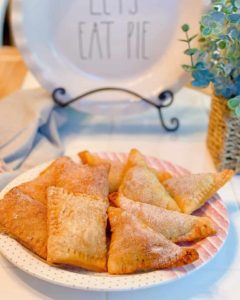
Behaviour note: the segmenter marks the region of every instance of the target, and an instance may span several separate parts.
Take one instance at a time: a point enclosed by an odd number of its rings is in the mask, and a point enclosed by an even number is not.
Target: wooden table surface
[[[27,72],[27,68],[21,56],[19,51],[14,47],[6,46],[0,48],[0,99],[9,94],[13,92],[14,92],[20,88]]]

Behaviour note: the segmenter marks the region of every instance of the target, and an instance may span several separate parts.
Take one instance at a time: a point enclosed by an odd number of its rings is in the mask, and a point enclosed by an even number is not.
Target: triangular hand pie
[[[174,211],[167,210],[162,208],[147,204],[133,201],[127,198],[120,194],[119,194],[114,197],[111,197],[111,201],[117,206],[141,219],[142,222],[151,228],[155,231],[164,235],[168,239],[174,242],[179,242],[194,241],[202,239],[208,236],[216,233],[214,226],[210,218],[206,217],[201,217],[193,216]]]
[[[78,154],[82,162],[82,163],[87,164],[91,166],[95,166],[101,164],[105,164],[110,165],[110,169],[108,177],[109,183],[109,191],[110,193],[115,192],[117,191],[120,185],[124,170],[125,166],[125,164],[119,161],[115,161],[106,159],[103,159],[96,155],[91,153],[88,151],[83,151]]]
[[[133,167],[134,166],[139,166],[148,167],[146,160],[143,154],[138,150],[134,148],[135,149],[131,149],[128,156],[127,164],[127,168]]]
[[[74,163],[73,162],[70,158],[66,157],[60,157],[53,162],[34,179],[28,182],[26,182],[18,186],[19,190],[28,195],[34,199],[46,204],[47,200],[47,190],[49,186],[54,186],[56,181],[57,170],[60,171],[67,167],[65,166],[70,166]]]
[[[218,173],[194,174],[186,175],[178,177],[174,177],[165,181],[164,185],[170,194],[175,200],[183,213],[191,214],[194,211],[199,208],[221,188],[235,173],[231,170],[225,170]]]
[[[168,179],[172,178],[173,177],[172,174],[168,173],[170,172],[164,171],[157,171],[154,169],[151,170],[155,170],[156,174],[158,178],[161,183],[167,180]]]
[[[154,172],[148,167],[144,158],[137,150],[133,149],[130,153],[124,175],[120,187],[118,191],[128,198],[136,201],[150,204],[168,209],[173,210],[179,211],[180,210],[174,199],[168,193],[160,182],[155,172]]]
[[[178,266],[191,263],[198,259],[198,252],[194,249],[182,248],[168,240],[162,235],[156,232],[146,225],[139,219],[133,215],[119,208],[114,208],[110,207],[108,211],[112,234],[108,262],[108,272],[111,274],[126,274],[144,270],[159,269]]]
[[[71,165],[66,165],[63,170],[57,170],[55,186],[63,188],[69,192],[74,193],[81,193],[94,196],[100,199],[108,202],[109,186],[108,181],[109,165],[104,164],[100,164],[95,166],[83,165],[77,164],[73,162]]]
[[[85,194],[80,194],[74,195],[61,188],[51,187],[48,190],[48,255],[47,259],[49,263],[64,264],[79,266],[86,269],[96,271],[106,271],[107,249],[106,242],[107,206],[106,202]]]
[[[35,199],[45,204],[46,204],[47,200],[47,191],[48,187],[53,186],[63,187],[70,192],[77,193],[84,193],[96,196],[102,199],[107,200],[109,190],[108,183],[108,175],[109,167],[105,165],[94,166],[82,165],[76,163],[67,157],[61,157],[57,159],[36,178],[31,181],[22,184],[18,187],[21,191]]]
[[[4,227],[4,232],[11,236],[18,241],[27,248],[41,257],[46,259],[47,255],[47,215],[46,206],[38,201],[33,199],[29,196],[25,194],[17,188],[14,188],[8,192],[0,202],[0,224]]]
[[[90,153],[89,151],[83,151],[78,154],[83,164],[87,164],[91,166],[96,166],[102,164],[110,165],[110,169],[108,178],[109,182],[109,193],[112,193],[118,191],[120,185],[123,178],[124,172],[131,166],[136,165],[140,165],[148,167],[158,178],[160,182],[162,182],[172,177],[171,173],[164,171],[158,171],[155,169],[148,166],[144,156],[136,149],[132,149],[129,154],[128,160],[128,164],[126,167],[126,163],[115,160],[105,159],[100,158],[98,155]]]
[[[136,149],[131,149],[131,151],[129,153],[128,158],[127,165],[125,169],[126,170],[134,166],[139,166],[146,167],[154,173],[158,178],[160,182],[162,182],[172,177],[172,176],[173,175],[166,171],[159,171],[149,166],[144,155],[138,150]]]

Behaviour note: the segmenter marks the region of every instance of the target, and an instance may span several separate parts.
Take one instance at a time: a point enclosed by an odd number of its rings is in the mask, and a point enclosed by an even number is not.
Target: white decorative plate
[[[161,91],[169,89],[175,92],[181,88],[186,77],[181,67],[183,63],[189,63],[189,59],[182,53],[186,48],[185,44],[179,41],[184,35],[180,27],[185,23],[190,23],[193,35],[199,31],[199,22],[201,14],[204,8],[210,1],[202,0],[89,0],[80,1],[52,0],[33,0],[29,1],[19,0],[13,0],[12,18],[15,40],[29,68],[43,86],[52,93],[55,88],[61,87],[66,88],[69,97],[74,97],[96,88],[111,87],[125,88],[133,91],[145,97],[155,100]],[[73,106],[83,111],[105,114],[113,114],[113,108],[118,104],[115,113],[134,113],[145,109],[150,106],[140,101],[131,101],[137,100],[125,93],[113,92],[90,95]]]
[[[114,291],[131,290],[149,287],[179,279],[187,275],[196,270],[211,260],[221,248],[227,238],[229,223],[227,213],[222,201],[218,195],[215,195],[210,201],[197,211],[197,215],[204,216],[209,216],[213,221],[217,230],[217,235],[205,239],[193,245],[197,250],[199,254],[199,259],[191,265],[184,266],[179,268],[141,273],[129,275],[114,276],[106,273],[96,273],[73,268],[63,269],[48,265],[30,252],[10,237],[0,234],[0,250],[7,259],[22,270],[36,277],[58,285],[87,290],[102,291]],[[189,173],[184,169],[168,162],[149,157],[147,159],[149,164],[156,169],[168,171],[177,176]],[[13,187],[31,179],[38,175],[40,171],[44,169],[48,164],[44,164],[39,166],[24,173],[11,182],[0,194],[1,199],[7,191]],[[122,161],[126,160],[127,155],[118,153],[98,153],[103,158],[108,158]]]

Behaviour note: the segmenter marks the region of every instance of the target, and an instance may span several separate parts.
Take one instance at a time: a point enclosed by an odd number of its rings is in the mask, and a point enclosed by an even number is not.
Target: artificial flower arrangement
[[[207,143],[215,163],[219,169],[226,168],[231,168],[240,172],[240,143],[239,139],[240,133],[240,0],[212,0],[211,6],[209,10],[200,20],[200,34],[190,36],[190,28],[188,24],[183,24],[182,29],[185,34],[185,38],[180,40],[188,45],[184,53],[190,57],[190,64],[182,66],[184,70],[191,73],[193,78],[192,85],[196,87],[205,88],[211,84],[214,91],[213,93]],[[199,42],[199,48],[192,47],[192,41],[198,38]]]
[[[240,0],[213,0],[211,8],[207,14],[203,16],[200,22],[200,29],[199,48],[191,48],[191,42],[199,35],[195,35],[189,38],[189,33],[190,27],[186,24],[182,25],[182,29],[185,33],[187,39],[181,40],[188,44],[188,48],[185,52],[185,54],[190,56],[191,61],[191,65],[183,65],[183,68],[187,71],[192,73],[193,79],[192,86],[205,88],[211,83],[213,84],[216,95],[229,99],[228,104],[230,109],[234,109],[236,114],[240,117]]]

